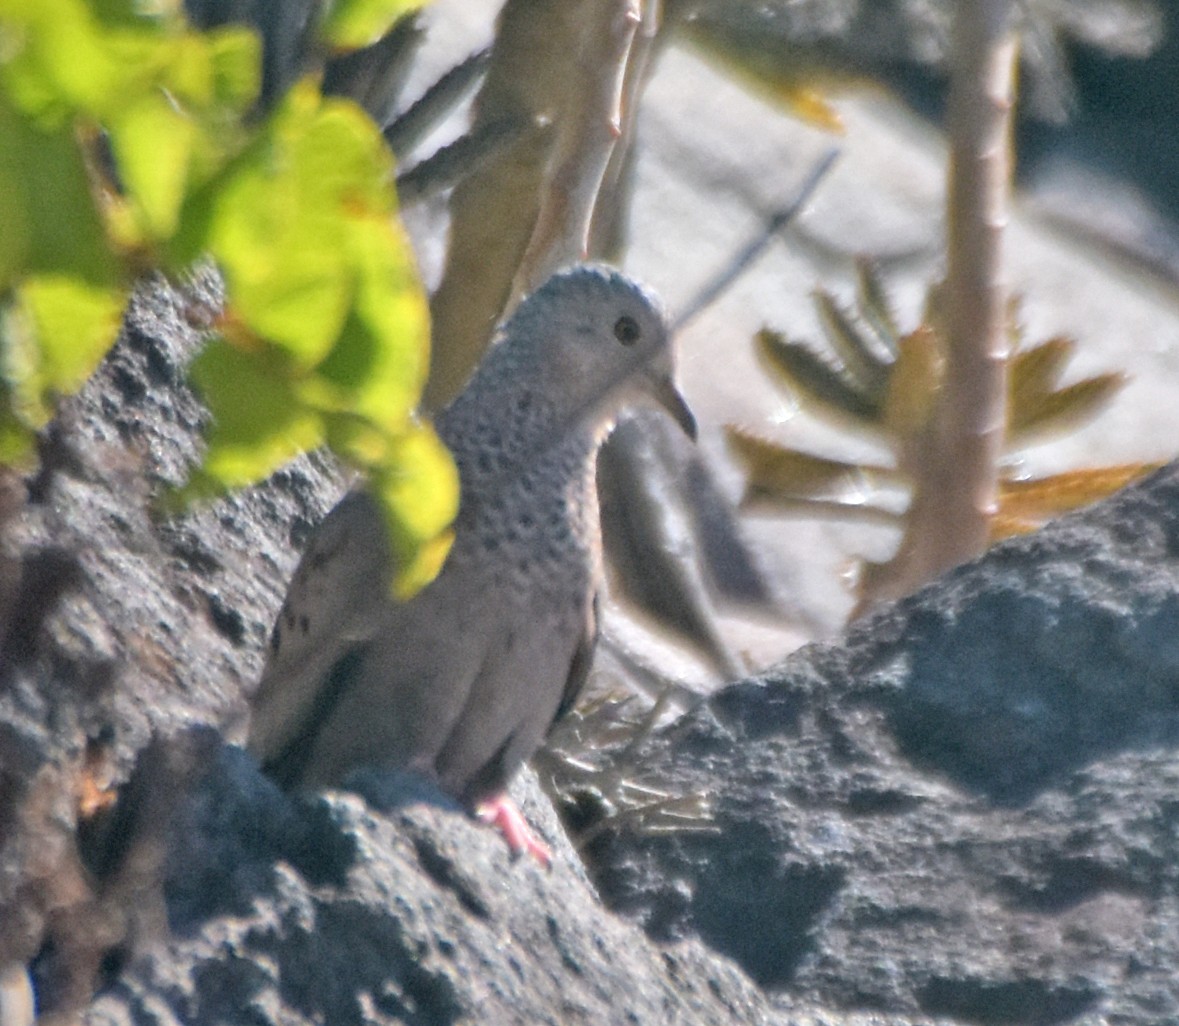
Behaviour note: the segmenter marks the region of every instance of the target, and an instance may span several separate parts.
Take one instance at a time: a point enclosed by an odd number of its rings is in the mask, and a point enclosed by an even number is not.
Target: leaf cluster
[[[878,275],[869,261],[859,261],[855,310],[846,309],[829,291],[818,289],[813,298],[832,354],[824,356],[807,343],[792,341],[767,328],[755,339],[759,358],[771,377],[812,412],[833,419],[851,433],[872,439],[893,452],[893,463],[854,462],[824,457],[774,443],[734,425],[727,428],[728,442],[747,472],[746,500],[800,511],[860,517],[898,524],[904,520],[883,499],[890,490],[907,489],[936,429],[933,419],[945,372],[945,344],[938,311],[938,289],[931,289],[922,323],[909,332],[902,331]],[[1103,373],[1062,385],[1061,379],[1077,343],[1064,335],[1028,345],[1014,305],[1009,313],[1008,397],[1005,448],[1010,455],[1089,422],[1126,382],[1122,373]],[[1011,462],[1001,470],[998,505],[991,518],[991,540],[1034,529],[1045,520],[1108,495],[1155,466],[1147,463],[1075,470],[1037,478],[1019,478]]]
[[[264,118],[257,114],[261,53],[255,33],[236,26],[194,32],[171,5],[111,0],[0,0],[0,463],[27,460],[34,433],[51,418],[58,398],[79,388],[113,342],[131,282],[148,270],[179,273],[203,255],[213,257],[225,278],[228,300],[216,333],[190,369],[214,416],[204,463],[179,496],[186,499],[258,481],[296,453],[328,443],[365,470],[385,504],[405,589],[430,578],[446,552],[445,530],[457,503],[457,476],[442,445],[413,415],[428,367],[428,308],[406,238],[397,225],[392,156],[372,120],[350,100],[325,96],[311,77],[296,84]],[[324,46],[334,50],[370,44],[411,6],[411,0],[338,0],[321,8],[318,29]]]

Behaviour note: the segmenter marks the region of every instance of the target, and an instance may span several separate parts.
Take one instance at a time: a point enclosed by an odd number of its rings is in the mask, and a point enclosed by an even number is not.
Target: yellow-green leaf
[[[321,26],[321,35],[330,46],[345,50],[356,49],[370,45],[383,37],[401,16],[420,7],[424,0],[329,0]]]
[[[103,227],[95,206],[81,151],[70,127],[45,129],[5,104],[0,93],[0,288],[11,286],[19,274],[68,274],[97,285],[111,285],[119,278],[117,265],[108,249]]]
[[[242,352],[222,339],[210,341],[192,364],[190,374],[211,410],[214,422],[208,434],[209,447],[203,466],[207,478],[222,488],[243,486],[261,479],[299,453],[315,448],[325,442],[322,419],[298,402],[283,362],[273,357],[269,361]]]
[[[381,499],[388,518],[398,566],[394,589],[402,598],[412,594],[435,576],[446,558],[452,539],[448,528],[457,512],[459,488],[457,471],[449,454],[431,428],[419,426],[402,435],[392,448],[388,466],[374,471],[370,478],[370,486]]]
[[[816,499],[856,505],[862,504],[869,493],[886,486],[896,486],[904,483],[896,471],[887,467],[853,463],[817,456],[781,446],[736,427],[728,426],[725,433],[731,450],[745,468],[747,476],[746,499],[769,498],[792,502]]]
[[[1025,399],[1017,408],[1013,405],[1009,412],[1008,444],[1014,446],[1026,444],[1030,435],[1064,431],[1094,417],[1126,384],[1126,376],[1120,373],[1106,373],[1084,379],[1064,388]]]
[[[418,402],[428,369],[429,339],[429,317],[427,300],[406,238],[384,216],[357,224],[351,235],[352,254],[360,275],[352,313],[328,361],[319,367],[321,373],[341,374],[349,364],[355,411],[392,431],[400,430]]]
[[[111,139],[119,174],[128,194],[133,197],[143,218],[143,228],[149,239],[165,238],[174,232],[186,186],[191,153],[199,130],[193,119],[180,110],[163,93],[151,93],[130,103],[110,127]]]
[[[944,359],[940,342],[935,332],[930,327],[921,327],[900,339],[898,345],[898,355],[889,381],[884,420],[894,445],[903,447],[906,442],[915,438],[925,429],[934,408],[944,373]]]
[[[0,53],[3,57],[0,85],[16,107],[50,127],[60,128],[74,109],[93,114],[104,107],[119,81],[120,69],[103,43],[101,28],[83,0],[0,0]]]
[[[42,275],[26,278],[16,289],[0,330],[3,355],[3,374],[8,383],[17,416],[31,427],[41,426],[50,416],[53,399],[80,387],[116,338],[125,296],[120,288],[91,285],[74,277],[59,275]]]
[[[682,24],[683,33],[703,54],[741,85],[752,88],[790,113],[810,124],[829,131],[843,133],[844,125],[841,117],[820,92],[823,87],[837,83],[841,77],[832,67],[817,64],[804,48],[791,46],[782,35],[758,30],[755,26],[744,32],[734,26],[690,19]]]
[[[1054,389],[1065,365],[1075,351],[1076,343],[1066,336],[1057,336],[1039,344],[1026,348],[1015,348],[1010,359],[1009,382],[1009,400],[1014,410],[1038,400],[1045,394]]]
[[[33,433],[15,417],[8,397],[0,394],[0,464],[10,467],[29,464],[34,456]]]
[[[258,97],[261,86],[261,39],[252,31],[238,26],[226,26],[209,32],[203,36],[208,47],[211,81],[210,106],[214,112],[240,114],[248,110]]]
[[[206,192],[204,210],[198,205],[186,213],[186,225],[198,235],[186,244],[199,250],[202,237],[226,274],[234,315],[261,337],[285,347],[301,366],[311,367],[326,357],[348,318],[359,277],[349,238],[359,224],[393,216],[392,162],[375,126],[359,108],[346,100],[321,100],[313,82],[305,81],[292,89],[265,135]]]

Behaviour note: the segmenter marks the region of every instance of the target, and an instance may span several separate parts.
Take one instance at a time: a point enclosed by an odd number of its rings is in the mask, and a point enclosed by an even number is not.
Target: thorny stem
[[[904,595],[939,574],[980,554],[986,546],[989,520],[996,507],[999,459],[1005,432],[1008,344],[1006,332],[1007,287],[1002,264],[1002,237],[1006,223],[1012,159],[1011,132],[1017,45],[1013,19],[1013,0],[959,0],[954,26],[953,67],[948,108],[950,147],[947,221],[949,234],[945,313],[946,365],[944,383],[929,434],[919,451],[906,455],[916,482],[906,533],[896,557],[869,581],[854,616],[880,602]]]
[[[631,76],[630,61],[648,49],[643,42],[659,10],[658,0],[601,0],[594,4],[555,0],[506,0],[500,16],[487,74],[475,104],[475,134],[496,122],[522,127],[518,137],[455,187],[450,200],[451,228],[444,273],[431,301],[433,351],[430,376],[423,399],[424,410],[439,410],[459,392],[484,351],[495,326],[524,291],[540,283],[551,270],[582,257],[612,154],[627,144],[632,124],[631,109],[645,78]],[[641,10],[643,32],[637,32]]]
[[[641,0],[612,0],[592,6],[571,73],[582,85],[569,91],[570,105],[562,114],[553,161],[536,224],[513,284],[512,304],[543,282],[553,271],[587,257],[591,223],[609,161],[624,132],[623,96],[628,64],[637,29],[642,22]],[[627,124],[634,123],[627,112]]]
[[[636,140],[636,122],[642,94],[650,76],[663,22],[663,0],[642,0],[642,22],[638,25],[627,60],[621,96],[621,137],[612,149],[594,208],[589,238],[588,255],[590,259],[613,259],[625,248],[626,207],[629,201]]]

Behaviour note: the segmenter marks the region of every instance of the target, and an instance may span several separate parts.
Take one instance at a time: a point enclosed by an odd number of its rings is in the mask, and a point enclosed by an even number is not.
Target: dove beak
[[[671,416],[691,440],[695,441],[697,437],[697,427],[695,418],[685,399],[670,376],[661,375],[653,378],[650,382],[652,396]]]

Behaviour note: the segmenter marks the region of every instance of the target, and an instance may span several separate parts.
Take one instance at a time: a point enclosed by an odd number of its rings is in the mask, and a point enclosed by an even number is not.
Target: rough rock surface
[[[1162,1023],[1179,1021],[1179,504],[1179,465],[1097,507],[1012,542],[853,629],[841,644],[808,647],[762,678],[728,688],[648,743],[634,758],[664,790],[709,794],[721,834],[604,840],[590,854],[605,901],[641,921],[656,938],[695,936],[734,959],[768,990],[843,1008],[867,1008],[980,1023]]]
[[[720,833],[664,837],[604,836],[589,854],[595,883],[606,901],[648,931],[604,909],[529,779],[532,817],[558,846],[554,871],[510,861],[500,839],[408,781],[370,776],[352,792],[290,799],[273,788],[243,755],[206,729],[178,810],[162,895],[170,929],[162,938],[125,932],[98,963],[101,992],[87,1014],[90,1022],[770,1022],[1159,1023],[1178,1020],[1179,656],[1179,468],[1171,468],[1099,507],[1009,544],[853,630],[843,644],[809,647],[760,680],[733,685],[645,743],[635,762],[646,778],[673,792],[708,794]],[[5,959],[31,957],[40,996],[51,1005],[61,961],[62,896],[19,885],[35,821],[23,815],[40,768],[69,766],[90,738],[120,776],[152,734],[193,739],[189,725],[229,723],[256,674],[266,632],[301,535],[341,487],[329,470],[308,459],[252,492],[169,522],[149,514],[152,491],[177,480],[197,450],[193,433],[204,416],[179,375],[194,334],[184,315],[192,302],[157,284],[139,295],[121,343],[95,380],[66,409],[26,509],[4,534],[8,555],[22,567],[20,598],[5,646],[0,763],[5,783],[0,852]],[[92,842],[87,865],[102,898]]]
[[[360,781],[369,803],[348,792],[293,800],[275,791],[238,752],[192,724],[229,725],[260,671],[264,641],[305,533],[340,493],[340,479],[324,461],[303,459],[262,487],[171,521],[151,514],[159,490],[180,481],[197,453],[202,410],[181,379],[197,335],[188,321],[218,300],[207,280],[188,299],[156,284],[139,294],[120,346],[46,437],[30,504],[12,518],[0,493],[0,974],[30,962],[44,1012],[86,1000],[91,1023],[524,1022],[1159,1024],[1179,1022],[1176,742],[1179,689],[1175,467],[1099,508],[1014,543],[856,629],[841,643],[807,649],[761,679],[732,686],[647,742],[634,758],[643,778],[670,791],[707,793],[722,833],[670,837],[603,836],[591,851],[591,887],[530,778],[520,782],[528,813],[557,850],[553,873],[509,861],[499,839],[401,779]],[[827,139],[802,141],[726,82],[675,73],[695,58],[670,53],[650,91],[649,155],[630,268],[678,303],[792,185]],[[736,368],[770,305],[798,337],[818,337],[816,325],[793,325],[806,290],[833,271],[825,252],[935,253],[943,155],[917,146],[911,125],[888,137],[854,104],[846,158],[809,217],[819,263],[773,256],[695,329],[718,343],[696,362],[696,378],[740,393],[710,419],[750,413],[753,378]],[[1099,367],[1137,372],[1119,410],[1074,443],[1087,459],[1119,459],[1171,448],[1175,338],[1171,296],[1083,253],[1047,247],[1014,211],[1012,265],[1046,331],[1080,330]],[[177,806],[165,884],[110,875],[119,845],[75,833],[75,786],[91,748],[100,755],[93,772],[125,779],[153,735],[192,741],[201,772],[137,810]],[[804,524],[765,529],[813,553],[824,546]],[[866,187],[864,168],[887,175],[888,187]],[[823,589],[812,576],[793,590],[812,597]],[[69,959],[83,962],[82,979],[63,979]],[[465,14],[475,3],[433,4]]]
[[[201,789],[185,847],[170,867],[168,896],[173,938],[133,965],[90,1010],[89,1023],[361,1022],[562,1024],[607,1022],[716,1023],[771,1021],[767,999],[734,966],[696,941],[661,950],[630,924],[603,910],[567,847],[549,874],[530,861],[511,862],[499,837],[469,820],[437,795],[414,795],[420,784],[396,778],[367,780],[371,804],[349,792],[293,801],[278,793],[237,750],[225,750]]]
[[[137,297],[118,347],[81,394],[67,402],[27,508],[6,528],[5,545],[20,596],[4,651],[0,724],[0,964],[30,960],[43,1011],[63,1011],[85,994],[91,964],[101,989],[86,1018],[94,1023],[387,1022],[593,1023],[612,1021],[702,1023],[778,1021],[758,988],[729,961],[695,941],[667,948],[603,909],[534,784],[525,806],[557,847],[554,871],[511,861],[501,839],[413,782],[376,777],[363,788],[384,816],[350,793],[292,799],[275,789],[243,754],[206,727],[232,723],[260,669],[261,653],[301,536],[341,490],[337,475],[307,459],[257,489],[174,520],[151,514],[152,494],[179,480],[199,449],[195,434],[205,415],[181,379],[184,361],[196,343],[190,315],[217,298],[207,281],[187,298],[156,282]],[[109,827],[85,828],[75,854],[73,786],[87,773],[123,778],[145,748],[149,753]],[[162,879],[151,874],[152,846],[172,812]],[[167,930],[151,917],[153,904],[166,912]]]

